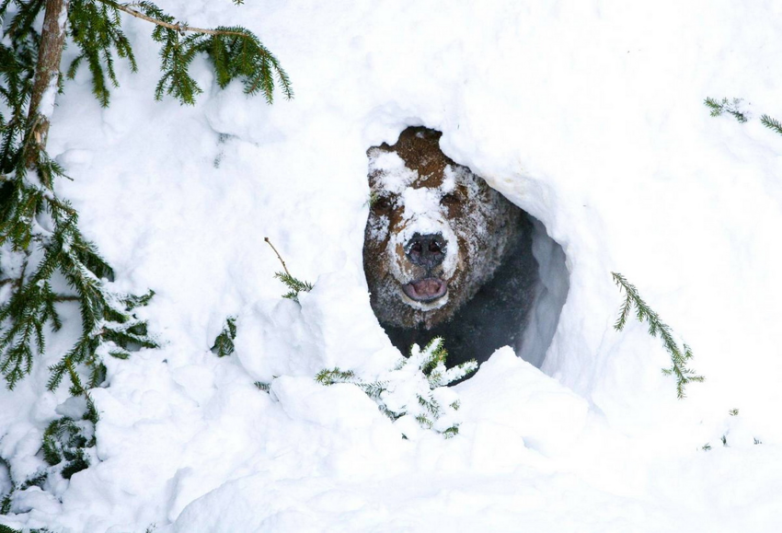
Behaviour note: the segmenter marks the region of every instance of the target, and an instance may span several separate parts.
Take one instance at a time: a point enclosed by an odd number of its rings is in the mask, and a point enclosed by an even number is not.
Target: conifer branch
[[[300,280],[292,276],[288,270],[286,264],[277,250],[267,236],[263,239],[272,248],[282,265],[285,272],[279,272],[275,273],[275,277],[284,283],[289,288],[289,292],[282,296],[283,298],[292,299],[298,303],[298,296],[300,292],[308,292],[315,287],[309,282]]]
[[[735,98],[731,101],[724,97],[721,102],[711,98],[706,98],[703,103],[711,110],[710,115],[716,117],[726,113],[730,114],[736,118],[738,122],[743,123],[748,122],[748,117],[746,113],[739,110],[738,106],[740,105],[741,99]],[[782,135],[782,122],[781,122],[766,114],[763,114],[760,119],[762,125],[781,135]]]
[[[120,24],[120,13],[134,10],[155,24],[152,38],[162,44],[162,77],[155,92],[158,99],[167,93],[190,105],[201,90],[188,72],[195,55],[205,53],[213,64],[220,89],[234,80],[242,80],[247,95],[262,93],[270,104],[276,87],[288,98],[293,97],[290,81],[278,61],[253,33],[241,27],[202,29],[180,24],[149,1],[131,7],[109,0],[0,0],[0,237],[0,254],[4,254],[0,275],[4,298],[0,302],[0,373],[10,389],[32,371],[36,356],[44,353],[49,332],[62,328],[59,303],[78,302],[82,330],[79,339],[50,369],[49,390],[69,378],[71,395],[85,398],[86,406],[81,418],[62,417],[52,422],[44,433],[42,452],[50,467],[23,482],[13,484],[13,491],[43,485],[52,475],[67,478],[89,465],[88,448],[95,446],[94,425],[99,417],[88,391],[106,381],[105,357],[127,358],[135,350],[159,346],[134,310],[150,302],[153,292],[138,296],[117,294],[111,285],[115,272],[79,230],[77,211],[55,193],[55,179],[66,177],[63,169],[45,152],[50,118],[57,91],[61,91],[60,66],[66,34],[71,37],[79,52],[65,73],[72,78],[85,64],[91,73],[93,93],[103,107],[109,105],[110,89],[117,86],[116,56],[129,61],[131,71],[138,70],[132,47]],[[70,290],[54,292],[52,277],[61,275]],[[0,514],[10,512],[10,494],[0,501]],[[229,340],[236,334],[229,321]],[[43,215],[48,221],[45,226],[38,222]]]
[[[203,92],[188,71],[197,54],[206,54],[212,62],[219,87],[224,88],[235,79],[243,80],[246,94],[253,95],[262,92],[268,103],[273,103],[275,86],[279,88],[287,99],[293,97],[290,79],[276,58],[253,33],[241,26],[220,27],[213,29],[195,27],[178,21],[151,2],[122,3],[111,0],[72,0],[68,14],[71,36],[81,51],[67,70],[67,76],[72,79],[82,64],[86,64],[92,76],[93,92],[103,107],[109,106],[110,86],[118,87],[118,81],[114,67],[114,54],[129,61],[131,72],[138,69],[130,42],[121,29],[120,12],[153,23],[152,39],[161,44],[161,77],[155,90],[156,100],[167,94],[176,97],[182,104],[193,105],[197,95]]]
[[[300,280],[282,272],[275,273],[275,277],[284,283],[289,288],[289,292],[283,295],[283,298],[294,300],[298,303],[298,297],[300,292],[308,292],[313,289],[314,286],[309,282]]]
[[[761,122],[764,126],[781,135],[782,135],[782,123],[768,115],[764,114],[761,118]]]
[[[236,317],[228,317],[226,320],[226,324],[219,335],[217,336],[213,345],[213,346],[209,349],[219,357],[225,357],[231,355],[234,351],[234,341],[237,333],[236,322]]]
[[[113,7],[135,17],[152,23],[156,25],[182,33],[186,32],[190,32],[213,35],[230,35],[239,36],[246,38],[246,34],[238,31],[216,30],[195,27],[189,26],[183,23],[174,23],[164,20],[157,19],[145,14],[135,9],[134,6],[145,6],[146,2],[123,4],[109,0],[99,0],[100,2]]]
[[[376,402],[381,412],[393,420],[408,416],[413,417],[423,429],[434,429],[448,439],[458,434],[459,423],[452,420],[455,412],[459,410],[460,406],[458,399],[444,404],[438,398],[436,392],[446,386],[465,377],[477,369],[477,362],[469,361],[446,370],[445,364],[447,356],[442,337],[433,338],[422,350],[418,345],[412,345],[409,358],[404,358],[392,369],[382,374],[379,379],[372,381],[364,381],[351,370],[342,370],[338,367],[331,369],[324,369],[316,375],[316,382],[326,386],[341,383],[351,384],[360,388],[365,394]],[[413,390],[408,386],[411,382],[417,385]],[[405,386],[397,385],[405,382]]]
[[[625,293],[625,299],[620,309],[620,313],[613,327],[620,332],[625,326],[631,309],[635,306],[637,319],[641,322],[646,321],[649,327],[648,331],[651,336],[655,337],[659,336],[664,347],[671,357],[672,366],[668,369],[663,369],[663,373],[667,375],[675,375],[677,382],[677,396],[680,400],[685,397],[685,386],[691,382],[704,382],[704,376],[696,375],[694,370],[686,367],[687,363],[693,358],[692,349],[685,343],[681,349],[674,339],[671,328],[661,320],[658,314],[652,310],[640,296],[635,286],[628,282],[624,276],[618,273],[611,272],[615,284]]]
[[[723,113],[727,113],[733,116],[740,123],[746,123],[748,119],[746,113],[739,110],[739,107],[742,101],[741,99],[735,98],[731,101],[724,97],[721,102],[709,97],[704,100],[704,104],[711,109],[710,115],[713,117],[721,116]]]

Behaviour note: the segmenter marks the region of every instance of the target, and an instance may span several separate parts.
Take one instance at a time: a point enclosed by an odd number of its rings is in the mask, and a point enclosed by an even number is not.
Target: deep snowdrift
[[[709,531],[779,531],[782,497],[780,311],[782,286],[778,229],[782,224],[782,139],[756,120],[764,112],[782,118],[777,60],[782,52],[779,3],[573,1],[542,6],[516,2],[262,2],[235,8],[228,3],[176,0],[164,5],[196,27],[242,22],[259,35],[291,75],[297,98],[268,106],[259,98],[247,99],[237,84],[220,93],[204,62],[197,75],[205,93],[193,108],[152,101],[157,51],[143,22],[127,21],[143,72],[132,76],[124,63],[110,109],[101,109],[91,97],[86,72],[67,84],[55,114],[49,149],[75,181],[61,181],[59,190],[79,208],[84,230],[116,268],[118,288],[130,291],[156,290],[154,301],[143,311],[166,346],[109,363],[109,386],[92,392],[101,416],[95,465],[58,486],[19,492],[2,524],[73,532],[180,531]],[[568,296],[557,324],[541,319],[539,329],[554,335],[540,370],[502,349],[472,377],[455,388],[461,400],[462,432],[453,440],[425,430],[408,441],[356,386],[316,384],[315,372],[337,366],[371,376],[389,367],[397,356],[370,309],[361,255],[368,200],[366,148],[394,139],[409,124],[440,129],[443,150],[537,219],[564,251],[570,291],[550,279],[550,298]],[[68,344],[67,332],[51,344],[51,354],[15,392],[0,391],[0,452],[20,479],[36,471],[41,432],[68,392],[45,393],[46,367]],[[609,272],[621,271],[696,353],[692,365],[707,381],[689,386],[686,400],[676,400],[674,381],[659,370],[670,365],[664,349],[636,322],[619,334],[612,329],[621,299]],[[298,304],[279,298],[285,288],[272,276],[280,267],[264,236],[276,244],[294,275],[316,285]],[[709,116],[704,97],[743,96],[750,123]],[[228,315],[238,315],[237,352],[220,360],[209,349]],[[557,255],[537,240],[538,259]],[[258,390],[255,382],[272,383],[271,394]],[[9,487],[0,467],[0,492]]]

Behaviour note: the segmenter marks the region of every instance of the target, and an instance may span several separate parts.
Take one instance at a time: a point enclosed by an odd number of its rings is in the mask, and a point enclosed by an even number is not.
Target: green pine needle
[[[782,123],[773,118],[768,115],[763,114],[761,118],[761,122],[764,126],[781,135],[782,135]]]
[[[723,105],[718,102],[713,98],[707,97],[704,102],[705,105],[711,109],[711,116],[715,117],[721,115],[723,111]]]
[[[219,357],[225,357],[231,355],[234,351],[234,341],[237,333],[236,324],[236,317],[228,317],[226,320],[226,324],[220,334],[216,338],[214,344],[211,348],[211,351]]]
[[[443,432],[444,438],[449,439],[455,437],[459,432],[459,426],[457,425],[453,425],[455,426],[450,427]]]
[[[47,154],[37,135],[40,114],[29,110],[41,39],[37,29],[46,4],[45,0],[0,0],[0,17],[4,27],[0,43],[0,253],[3,257],[0,281],[4,296],[0,304],[0,373],[11,390],[32,370],[38,357],[45,352],[48,333],[62,328],[61,313],[78,310],[81,320],[81,333],[73,346],[51,367],[48,388],[53,391],[68,377],[70,394],[85,398],[86,408],[81,420],[62,417],[50,423],[43,435],[42,454],[50,466],[45,472],[13,485],[12,492],[43,484],[53,474],[66,478],[89,466],[89,449],[95,445],[94,426],[99,417],[88,391],[106,381],[105,356],[127,359],[133,351],[159,346],[148,332],[148,323],[135,314],[138,309],[148,304],[154,293],[123,295],[113,291],[114,270],[80,231],[76,209],[55,195],[55,179],[65,177],[64,170]],[[85,65],[91,76],[92,92],[103,107],[109,106],[112,89],[118,86],[117,58],[124,59],[132,72],[138,68],[130,42],[122,29],[120,14],[138,10],[161,23],[177,24],[176,31],[155,24],[152,37],[161,44],[162,73],[155,95],[170,94],[184,104],[193,104],[201,90],[189,73],[195,56],[206,53],[214,67],[218,84],[222,89],[235,80],[243,82],[247,95],[262,93],[270,104],[278,88],[287,99],[293,96],[289,78],[272,53],[250,31],[236,26],[203,31],[185,27],[151,3],[121,4],[111,0],[69,0],[66,30],[78,53],[65,72],[72,79]],[[236,325],[229,318],[226,337],[217,350],[224,356],[232,351]],[[295,280],[288,297],[295,298],[301,290],[310,290],[313,285]],[[0,499],[0,514],[11,512],[11,493]],[[56,276],[68,285],[62,290],[51,281]],[[44,216],[50,222],[44,227],[36,222]]]
[[[426,378],[427,394],[417,393],[409,399],[420,407],[415,418],[421,427],[432,430],[436,421],[442,417],[447,410],[437,401],[432,393],[435,389],[445,386],[466,376],[477,368],[477,363],[470,361],[446,370],[445,365],[447,355],[442,337],[435,337],[422,350],[416,344],[411,347],[410,357],[404,359],[392,371],[397,372],[410,366]],[[367,382],[358,377],[353,371],[337,368],[323,370],[316,375],[316,381],[324,385],[331,385],[339,383],[346,383],[356,385],[377,403],[381,412],[394,421],[408,414],[414,415],[415,411],[409,405],[400,410],[391,409],[386,405],[384,393],[389,392],[389,382],[383,381]],[[445,438],[450,438],[458,434],[458,424],[441,431]],[[460,406],[458,399],[446,407],[456,412]]]
[[[92,92],[103,107],[108,107],[110,99],[109,83],[115,88],[119,86],[114,65],[114,55],[127,60],[132,72],[137,72],[137,64],[130,43],[120,25],[119,10],[111,3],[98,0],[71,0],[68,10],[68,19],[67,32],[80,50],[80,54],[73,60],[66,73],[68,79],[73,79],[82,64],[86,64],[92,76]]]
[[[323,370],[316,375],[316,381],[321,384],[326,385],[332,385],[338,383],[355,383],[355,373],[352,371],[342,371],[338,366],[333,369],[331,370]]]
[[[674,338],[670,327],[661,320],[657,313],[652,310],[640,296],[635,286],[628,282],[624,276],[618,273],[612,272],[613,280],[625,294],[625,299],[620,308],[620,313],[613,327],[620,332],[625,326],[630,312],[635,306],[637,319],[641,322],[647,321],[648,331],[651,336],[660,338],[664,347],[671,357],[671,368],[661,370],[667,375],[675,375],[677,382],[677,396],[680,400],[685,397],[685,386],[692,382],[704,382],[704,376],[696,375],[694,370],[687,368],[687,363],[693,356],[691,348],[685,343],[680,349]]]
[[[273,103],[275,89],[279,89],[286,98],[293,98],[293,91],[289,77],[275,56],[266,48],[255,34],[240,26],[231,26],[208,29],[191,28],[148,0],[126,4],[110,0],[71,0],[68,12],[67,32],[80,51],[65,73],[72,80],[82,66],[86,65],[91,75],[93,93],[103,107],[109,106],[111,88],[119,85],[114,62],[114,56],[127,60],[131,71],[136,73],[138,66],[129,40],[122,30],[120,12],[141,16],[155,21],[151,37],[161,45],[161,77],[155,89],[155,98],[159,100],[168,94],[186,105],[194,105],[197,95],[204,93],[190,73],[194,59],[200,54],[205,54],[212,64],[218,86],[225,89],[234,79],[243,82],[246,95],[262,94],[269,104]],[[27,27],[35,17],[32,8],[26,8],[24,20],[18,24]],[[39,11],[43,2],[33,2]],[[18,4],[27,5],[21,0],[13,0]]]
[[[748,119],[746,114],[738,109],[742,101],[741,99],[735,98],[731,101],[724,97],[721,102],[709,97],[704,100],[704,104],[711,110],[710,115],[713,117],[721,116],[723,113],[727,113],[731,115],[740,123],[745,123]]]
[[[435,420],[440,416],[441,411],[440,406],[437,402],[430,398],[430,399],[425,398],[419,395],[417,397],[419,404],[427,410]]]
[[[285,272],[275,272],[275,277],[284,283],[288,287],[289,291],[282,297],[299,302],[298,297],[300,292],[310,292],[315,287],[309,282],[300,280]]]

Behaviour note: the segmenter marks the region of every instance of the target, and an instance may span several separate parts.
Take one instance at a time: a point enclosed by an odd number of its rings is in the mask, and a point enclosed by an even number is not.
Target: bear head
[[[423,326],[428,329],[447,320],[489,280],[520,236],[522,212],[467,168],[453,162],[439,148],[440,132],[420,127],[406,129],[392,147],[386,144],[369,149],[370,212],[365,232],[364,265],[374,312],[382,324],[397,327],[410,328]]]

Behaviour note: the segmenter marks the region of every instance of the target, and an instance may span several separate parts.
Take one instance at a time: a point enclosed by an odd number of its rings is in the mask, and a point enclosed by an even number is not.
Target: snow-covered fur
[[[383,145],[368,150],[371,206],[365,234],[364,265],[371,296],[371,304],[378,319],[385,325],[404,328],[423,327],[429,329],[448,320],[489,280],[520,238],[523,230],[522,212],[467,168],[453,162],[439,148],[440,132],[420,127],[406,129],[394,146]]]

